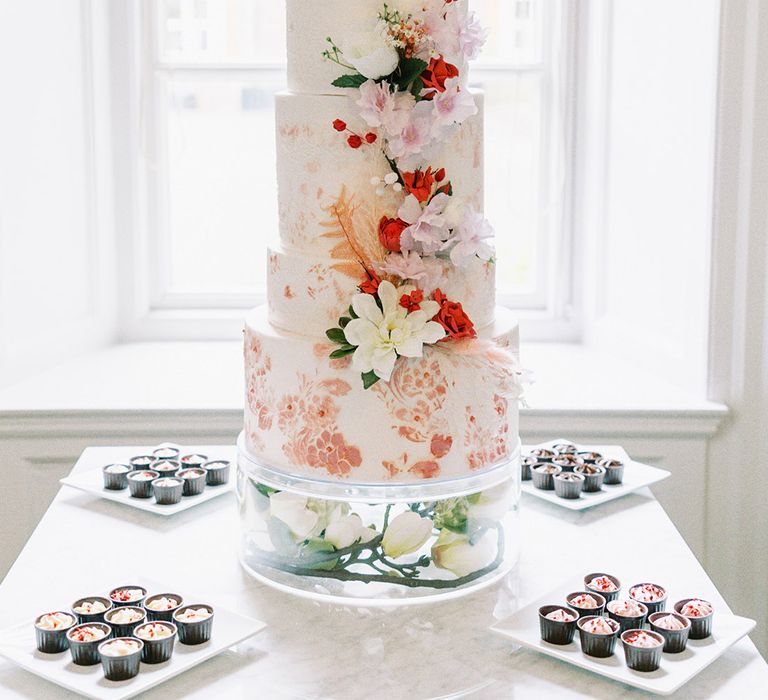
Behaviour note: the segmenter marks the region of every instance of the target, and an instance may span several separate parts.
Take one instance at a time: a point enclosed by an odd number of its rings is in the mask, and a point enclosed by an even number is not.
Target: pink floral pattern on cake
[[[268,385],[268,377],[272,366],[270,357],[264,353],[260,340],[247,329],[245,338],[244,357],[247,370],[246,402],[249,409],[249,432],[255,432],[256,428],[262,431],[267,431],[271,429],[273,421],[272,409],[274,396],[272,390]]]
[[[467,449],[467,465],[472,470],[484,468],[502,460],[509,456],[511,449],[509,438],[509,425],[507,419],[507,414],[509,402],[506,398],[497,394],[493,398],[495,411],[499,419],[496,423],[490,425],[479,422],[474,414],[471,407],[467,405],[466,412],[465,445]]]

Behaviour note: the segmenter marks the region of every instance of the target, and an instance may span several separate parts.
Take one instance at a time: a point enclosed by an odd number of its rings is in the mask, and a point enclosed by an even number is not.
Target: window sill
[[[242,407],[242,354],[239,342],[152,342],[120,344],[84,355],[0,390],[0,435],[13,437],[35,428],[44,419],[71,426],[111,417],[118,428],[133,418],[146,424],[148,416],[178,421],[181,415],[191,423],[231,430],[239,424]],[[527,343],[524,348],[524,364],[535,373],[536,381],[527,391],[527,407],[522,410],[522,431],[536,422],[536,433],[550,422],[553,435],[561,424],[586,421],[600,427],[600,434],[658,430],[701,435],[712,435],[727,412],[726,406],[697,398],[652,375],[640,371],[614,357],[603,355],[579,344]]]

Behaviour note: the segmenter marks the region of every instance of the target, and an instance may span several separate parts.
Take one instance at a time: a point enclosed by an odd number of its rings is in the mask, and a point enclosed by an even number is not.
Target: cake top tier
[[[318,94],[341,94],[345,87],[358,87],[360,84],[343,83],[343,76],[352,74],[377,79],[398,73],[404,68],[401,60],[404,55],[415,59],[411,66],[417,67],[416,59],[429,63],[431,58],[440,56],[447,64],[458,67],[461,80],[465,83],[467,61],[476,57],[484,38],[484,33],[468,12],[468,0],[287,0],[288,87],[292,92]]]

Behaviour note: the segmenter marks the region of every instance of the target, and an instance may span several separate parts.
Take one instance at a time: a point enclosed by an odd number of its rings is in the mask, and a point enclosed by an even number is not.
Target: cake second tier
[[[425,347],[422,358],[401,358],[390,380],[365,390],[349,359],[328,360],[333,346],[326,341],[279,330],[269,323],[265,307],[259,307],[247,318],[245,334],[245,444],[250,455],[267,466],[292,474],[325,480],[349,480],[361,483],[409,482],[460,477],[505,461],[517,446],[519,385],[514,373],[518,351],[518,328],[510,310],[497,309],[497,321],[480,333],[478,340]]]

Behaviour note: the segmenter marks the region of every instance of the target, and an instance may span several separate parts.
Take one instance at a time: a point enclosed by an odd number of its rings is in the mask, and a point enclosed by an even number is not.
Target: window
[[[135,296],[146,300],[147,312],[180,311],[187,324],[199,317],[202,337],[211,335],[202,326],[212,313],[230,310],[234,316],[263,299],[265,280],[265,246],[278,235],[272,95],[285,86],[284,3],[259,0],[143,0],[138,35],[144,90],[141,122],[143,151],[139,168],[146,201],[143,241],[139,247],[147,257],[137,284],[145,286]],[[491,32],[483,56],[473,65],[472,84],[486,92],[486,213],[497,231],[499,301],[538,319],[551,320],[567,306],[570,233],[567,227],[570,115],[565,107],[570,101],[569,55],[573,32],[567,2],[552,0],[472,0],[472,5]]]

